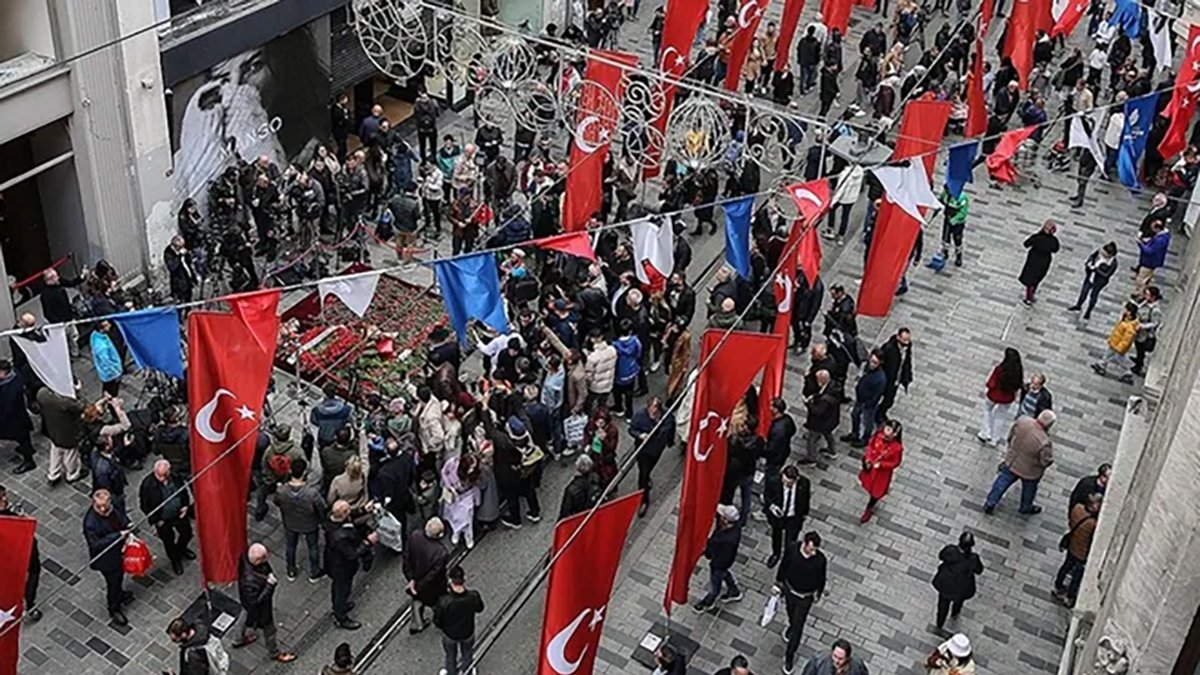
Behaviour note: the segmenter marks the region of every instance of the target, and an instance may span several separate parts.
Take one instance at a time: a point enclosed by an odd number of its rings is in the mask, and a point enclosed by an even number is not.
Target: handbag
[[[778,611],[779,599],[779,595],[772,593],[768,598],[763,608],[760,620],[760,627],[766,627],[771,623]]]
[[[1069,547],[1070,540],[1075,531],[1084,523],[1097,516],[1090,514],[1084,518],[1079,520],[1075,525],[1071,527],[1067,533],[1062,536],[1059,542],[1059,551],[1066,551]]]
[[[153,568],[153,556],[148,546],[144,540],[131,535],[127,539],[123,549],[123,557],[122,564],[124,572],[134,577],[143,577]]]

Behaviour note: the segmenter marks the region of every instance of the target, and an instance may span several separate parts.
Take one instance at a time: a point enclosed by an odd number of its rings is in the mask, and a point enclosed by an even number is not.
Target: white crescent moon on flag
[[[228,428],[232,420],[227,420],[219,432],[212,427],[212,417],[222,396],[235,397],[232,392],[223,388],[219,388],[208,402],[198,410],[194,424],[197,431],[204,440],[213,443],[219,443],[225,441]]]
[[[551,668],[561,675],[572,675],[578,668],[588,650],[588,645],[581,652],[579,658],[574,661],[569,660],[565,654],[566,648],[579,626],[593,609],[585,608],[574,620],[552,638],[547,647],[546,656]]]
[[[782,272],[776,275],[776,284],[780,286],[784,289],[784,297],[777,305],[777,311],[782,313],[790,310],[792,303],[794,285],[791,278]]]
[[[753,8],[757,9],[758,5],[758,0],[751,0],[741,7],[738,14],[738,24],[740,28],[748,28],[750,24],[750,19],[747,18],[747,10]]]
[[[823,206],[821,199],[808,189],[800,188],[792,190],[792,195],[797,201],[802,200],[810,201],[815,205],[819,207]]]
[[[710,444],[702,453],[699,447],[699,442],[703,431],[707,429],[711,420],[715,418],[719,422],[723,420],[720,415],[710,410],[699,424],[697,428],[698,433],[692,443],[692,451],[694,459],[699,462],[706,462],[711,454],[714,444]]]
[[[1190,46],[1189,50],[1193,52],[1197,52],[1197,44],[1200,44],[1200,37],[1193,40]]]
[[[576,130],[575,137],[576,144],[579,149],[586,154],[592,154],[600,147],[585,140],[585,136],[588,129],[595,124],[599,122],[599,118],[595,115],[589,115],[582,120]]]
[[[672,52],[677,57],[681,55],[678,49],[673,45],[668,47],[664,50],[660,64],[661,71],[670,72],[674,72]]]

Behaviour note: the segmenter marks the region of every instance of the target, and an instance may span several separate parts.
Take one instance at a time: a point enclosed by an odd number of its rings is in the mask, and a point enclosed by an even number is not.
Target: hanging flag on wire
[[[589,50],[584,80],[579,91],[579,101],[562,210],[563,230],[568,233],[585,229],[588,222],[601,208],[603,189],[603,168],[609,152],[611,141],[619,122],[624,76],[627,69],[637,64],[638,56],[617,51]]]
[[[673,107],[676,90],[674,82],[682,78],[688,67],[693,41],[709,7],[709,0],[671,0],[666,6],[660,52],[657,56],[659,69],[666,78],[663,88],[663,99],[661,109],[652,125],[656,132],[649,133],[647,147],[648,159],[645,163],[644,177],[650,178],[658,175],[661,169],[659,163],[662,153],[667,123]]]
[[[1169,70],[1172,64],[1171,43],[1171,21],[1170,17],[1152,9],[1149,13],[1151,20],[1150,39],[1155,60],[1155,73],[1160,73]]]
[[[749,247],[750,239],[750,224],[754,201],[754,196],[750,195],[731,202],[725,203],[724,208],[725,220],[726,260],[743,279],[749,279],[751,274],[751,267]]]
[[[5,552],[0,558],[0,675],[17,675],[20,656],[20,630],[25,614],[30,608],[25,606],[26,584],[30,561],[33,551],[36,520],[28,517],[0,516],[0,548]]]
[[[1012,161],[1021,144],[1036,132],[1038,126],[1030,126],[1004,133],[995,150],[986,158],[986,165],[990,176],[999,183],[1014,184],[1019,175]]]
[[[1109,25],[1120,26],[1131,40],[1137,39],[1141,32],[1141,18],[1142,8],[1138,0],[1116,0],[1112,15],[1109,20]]]
[[[791,45],[797,29],[804,6],[804,0],[785,0],[783,12],[779,27],[779,32],[776,44],[776,56],[773,68],[776,72],[782,70],[784,65],[788,63],[791,57]]]
[[[554,235],[527,242],[531,246],[546,250],[551,250],[586,259],[595,262],[595,253],[587,233],[579,232]]]
[[[319,296],[324,303],[326,298],[331,295],[336,297],[360,318],[364,317],[374,297],[381,273],[359,274],[348,278],[336,277],[319,281],[318,287]]]
[[[112,317],[112,322],[117,325],[133,358],[139,367],[156,370],[183,380],[184,372],[181,351],[182,341],[178,311],[173,308],[154,308],[121,314]]]
[[[956,199],[960,196],[965,185],[973,182],[973,167],[979,148],[979,141],[973,141],[950,147],[948,155],[945,181],[948,192]]]
[[[709,329],[702,337],[698,363],[708,364],[697,376],[687,438],[685,471],[682,484],[674,554],[664,602],[668,615],[673,604],[687,604],[690,578],[704,550],[705,542],[712,528],[725,471],[729,419],[737,402],[744,396],[751,383],[765,364],[779,340],[778,336],[759,333],[731,332],[723,343],[724,331]]]
[[[1159,146],[1159,153],[1166,161],[1183,150],[1187,144],[1188,127],[1191,122],[1200,92],[1200,82],[1196,81],[1200,73],[1200,26],[1190,25],[1186,49],[1176,77],[1171,99],[1162,114],[1170,120],[1170,124]]]
[[[593,672],[612,590],[630,525],[642,499],[642,492],[638,491],[598,507],[588,520],[585,512],[562,520],[555,526],[551,555],[560,555],[549,570],[539,654],[538,675],[589,675]]]
[[[1138,165],[1147,143],[1149,131],[1152,126],[1158,93],[1156,92],[1126,101],[1125,108],[1125,123],[1118,152],[1118,175],[1121,183],[1132,190],[1140,190],[1141,186],[1138,174]]]
[[[737,27],[730,49],[728,65],[724,82],[725,90],[737,92],[741,79],[741,72],[746,57],[755,39],[760,22],[767,10],[769,0],[741,0],[736,17]]]
[[[1027,89],[1028,77],[1033,65],[1033,48],[1038,28],[1050,19],[1050,11],[1049,0],[1015,0],[1006,30],[1007,37],[1004,43],[1002,55],[1010,58],[1018,73],[1021,90]]]
[[[247,497],[258,429],[272,368],[279,325],[277,310],[280,291],[272,290],[227,298],[234,313],[195,311],[188,315],[188,399],[191,424],[190,442],[197,534],[199,539],[202,577],[205,583],[230,583],[237,579],[239,557],[247,548]]]
[[[653,292],[665,289],[666,281],[674,270],[674,238],[673,225],[670,219],[657,218],[653,220],[647,217],[634,223],[630,226],[633,246],[634,270],[640,282],[649,286]]]
[[[501,334],[509,332],[494,254],[486,251],[467,256],[433,261],[437,281],[449,319],[461,343],[465,343],[467,326],[470,319],[478,319]]]
[[[898,206],[906,213],[919,221],[923,218],[921,208],[939,208],[941,203],[937,196],[930,187],[930,179],[922,161],[909,160],[906,166],[886,166],[870,170],[884,188],[886,201]]]
[[[1105,162],[1105,154],[1101,148],[1100,137],[1105,110],[1104,108],[1099,108],[1085,115],[1077,115],[1072,118],[1069,133],[1068,149],[1083,148],[1090,153],[1097,168],[1102,175],[1106,175]]]
[[[24,354],[36,376],[53,391],[64,397],[75,398],[74,380],[65,325],[59,324],[30,330],[12,335],[13,341]]]
[[[967,89],[968,114],[964,130],[964,137],[978,137],[986,133],[988,124],[988,116],[984,86],[984,54],[982,32],[980,37],[975,40],[975,55],[968,78]]]
[[[1070,36],[1084,15],[1089,4],[1088,0],[1071,0],[1061,7],[1061,12],[1054,16],[1055,22],[1049,37],[1054,38],[1060,35]],[[1060,5],[1055,2],[1056,7]]]

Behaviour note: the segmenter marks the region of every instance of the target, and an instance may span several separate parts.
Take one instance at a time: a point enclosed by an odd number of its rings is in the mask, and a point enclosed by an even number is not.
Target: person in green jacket
[[[941,251],[943,258],[949,258],[949,248],[952,240],[955,248],[955,254],[954,263],[956,267],[962,267],[962,256],[963,236],[968,215],[970,199],[965,192],[960,192],[958,197],[953,197],[945,185],[939,199],[944,206],[944,222],[942,234],[942,247]]]

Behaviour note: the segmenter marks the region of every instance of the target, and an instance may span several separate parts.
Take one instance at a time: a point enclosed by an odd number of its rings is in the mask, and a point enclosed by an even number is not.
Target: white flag
[[[322,304],[327,295],[333,295],[337,297],[352,311],[360,318],[364,317],[375,293],[380,274],[370,274],[348,278],[335,278],[319,282],[319,292]]]
[[[13,335],[14,341],[26,356],[32,369],[39,379],[54,392],[66,397],[75,398],[75,390],[65,325],[53,325]]]
[[[924,162],[919,159],[910,160],[908,167],[887,166],[871,170],[885,189],[887,199],[901,208],[910,215],[920,221],[925,220],[918,207],[941,208],[941,204],[936,194],[931,190]]]
[[[1155,72],[1160,73],[1169,69],[1172,63],[1170,29],[1171,22],[1168,16],[1152,10],[1149,14],[1152,16],[1151,23],[1150,38],[1156,63]]]
[[[1101,174],[1105,176],[1105,156],[1100,146],[1099,141],[1100,126],[1103,118],[1103,108],[1092,112],[1086,116],[1086,125],[1084,115],[1076,115],[1071,120],[1068,148],[1085,148],[1091,153]]]
[[[674,270],[674,236],[672,223],[669,218],[656,223],[647,218],[631,225],[635,274],[643,284],[654,284],[656,280],[651,278],[646,268],[647,264],[664,279],[668,278]]]

